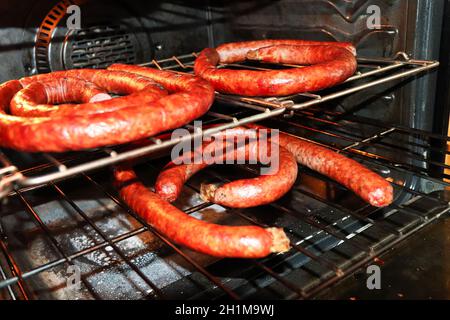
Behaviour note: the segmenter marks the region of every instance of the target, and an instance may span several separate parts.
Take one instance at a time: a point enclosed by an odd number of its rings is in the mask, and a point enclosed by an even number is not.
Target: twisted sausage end
[[[213,202],[214,202],[215,197],[215,193],[219,186],[218,184],[201,184],[200,191],[200,196],[204,201]]]
[[[383,187],[378,188],[368,194],[368,200],[371,205],[380,208],[389,206],[393,201],[394,195],[394,191],[392,185],[387,182],[386,181],[386,185]]]
[[[272,244],[269,250],[273,253],[280,253],[287,252],[290,248],[290,241],[288,237],[286,235],[283,229],[279,228],[270,228],[266,229],[270,234],[272,238]]]

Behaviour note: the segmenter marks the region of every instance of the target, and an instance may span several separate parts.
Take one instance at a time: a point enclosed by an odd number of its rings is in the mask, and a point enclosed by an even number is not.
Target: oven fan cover
[[[55,5],[48,13],[42,22],[37,33],[34,51],[34,60],[37,73],[46,73],[51,71],[84,68],[105,68],[114,63],[136,64],[153,60],[154,51],[151,39],[141,21],[123,5],[93,1],[86,3],[79,1],[64,0]],[[74,4],[79,5],[81,14],[81,29],[69,29],[66,22],[67,16],[67,8]]]

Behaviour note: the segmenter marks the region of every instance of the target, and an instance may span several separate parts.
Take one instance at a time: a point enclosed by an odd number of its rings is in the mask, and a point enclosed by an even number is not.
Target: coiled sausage
[[[289,240],[283,230],[278,228],[263,228],[255,226],[224,226],[210,223],[196,219],[184,213],[148,189],[138,181],[135,172],[127,167],[116,168],[114,174],[116,183],[122,198],[128,205],[133,210],[161,233],[177,243],[199,252],[218,257],[239,258],[262,258],[272,253],[283,252],[289,250]]]
[[[168,94],[165,89],[152,79],[124,72],[109,72],[104,70],[83,69],[45,74],[24,78],[19,81],[25,87],[15,95],[10,104],[10,114],[23,117],[70,116],[109,112],[137,104],[144,104],[152,102]],[[104,101],[112,98],[106,93],[112,93],[118,95],[126,95],[123,97],[118,97],[110,101]],[[83,102],[80,104],[73,104],[77,102]]]
[[[113,65],[107,70],[96,70],[84,69],[34,76],[18,80],[13,80],[0,85],[0,146],[24,151],[41,152],[59,152],[84,149],[129,142],[157,134],[164,131],[179,127],[197,118],[207,112],[214,99],[214,90],[205,80],[189,75],[182,75],[171,72],[135,66]],[[118,93],[131,93],[131,96],[98,102],[79,105],[79,110],[85,111],[94,107],[94,112],[85,114],[67,114],[68,110],[63,108],[59,117],[51,113],[58,113],[58,109],[44,109],[43,113],[48,115],[41,117],[25,117],[8,114],[12,98],[26,86],[36,82],[52,81],[66,77],[83,79],[108,92],[114,92],[114,88],[118,89]],[[37,112],[34,105],[28,108],[25,102],[20,108],[24,114]],[[160,97],[167,88],[171,94]],[[17,98],[16,107],[25,100]],[[165,89],[155,87],[155,81]],[[131,91],[139,88],[143,91]]]
[[[213,135],[215,142],[207,143],[198,151],[201,161],[196,161],[186,164],[176,165],[169,163],[159,175],[155,184],[155,192],[168,201],[173,201],[177,199],[185,182],[197,172],[211,164],[218,163],[214,160],[248,160],[252,157],[256,161],[262,150],[263,143],[268,155],[275,157],[278,164],[276,169],[272,168],[269,172],[253,179],[244,179],[235,181],[219,186],[213,184],[201,186],[201,195],[205,200],[228,207],[237,208],[245,208],[263,205],[276,201],[288,192],[295,182],[298,171],[298,167],[293,155],[284,148],[274,144],[277,150],[271,150],[269,140],[257,139],[250,134],[255,132],[242,127],[238,127]],[[234,146],[234,138],[255,138],[246,144]],[[212,154],[212,150],[221,150],[220,155],[216,155],[212,159],[205,159],[204,154]],[[226,145],[232,142],[233,150],[226,150]],[[182,155],[186,158],[193,158],[193,155]]]
[[[209,81],[217,91],[224,93],[248,96],[279,96],[319,90],[339,84],[355,73],[357,65],[355,56],[356,52],[355,48],[349,43],[305,41],[299,40],[263,40],[255,41],[231,43],[222,45],[216,49],[210,48],[204,49],[196,59],[194,69],[196,74]],[[263,71],[219,69],[215,67],[220,63],[236,63],[246,59],[257,60],[265,62],[290,63],[310,66],[299,68],[284,70],[277,70]]]
[[[284,133],[279,133],[279,144],[290,151],[295,157],[297,162],[334,180],[351,190],[367,202],[376,207],[384,207],[390,205],[393,200],[393,188],[391,184],[382,177],[367,168],[361,164],[353,160],[331,150]],[[249,124],[245,126],[255,129],[268,129],[265,127],[254,124]]]

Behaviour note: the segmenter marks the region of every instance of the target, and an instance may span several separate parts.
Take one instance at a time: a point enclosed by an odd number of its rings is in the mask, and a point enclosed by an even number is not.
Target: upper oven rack
[[[155,153],[175,145],[180,142],[203,136],[207,136],[226,129],[279,116],[286,113],[304,109],[363,90],[400,79],[407,78],[437,67],[440,62],[411,59],[406,53],[400,52],[391,59],[358,58],[358,72],[343,84],[329,90],[324,94],[303,93],[284,97],[254,98],[226,95],[216,93],[216,101],[225,104],[242,107],[252,112],[230,117],[229,115],[212,110],[207,113],[211,123],[219,121],[224,124],[202,131],[192,131],[193,127],[191,123],[185,127],[193,132],[181,138],[173,139],[167,139],[149,138],[149,143],[144,146],[122,146],[118,148],[101,148],[88,152],[61,155],[46,153],[37,154],[44,160],[38,167],[34,166],[32,170],[20,168],[0,150],[0,198],[4,197],[18,189],[44,185],[50,182],[62,179],[127,160]],[[192,53],[159,60],[154,60],[140,65],[155,67],[176,72],[192,72],[196,53]],[[270,66],[235,63],[230,65],[222,65],[218,67],[225,66],[258,70],[269,70]],[[288,67],[300,67],[302,66],[284,65]],[[76,164],[70,164],[77,158]]]

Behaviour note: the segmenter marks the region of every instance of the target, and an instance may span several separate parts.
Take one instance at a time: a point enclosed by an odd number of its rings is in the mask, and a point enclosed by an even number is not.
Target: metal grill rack
[[[320,103],[383,83],[422,72],[436,66],[437,62],[416,61],[400,55],[394,60],[361,59],[358,75],[323,95],[304,94],[294,97],[262,99],[217,95],[218,102],[235,106],[225,110],[215,105],[204,119],[206,123],[220,122],[226,124],[203,132],[207,134],[246,123],[269,119],[272,125],[343,153],[360,161],[391,180],[396,190],[396,202],[388,208],[379,209],[368,206],[333,181],[303,168],[300,178],[288,196],[273,204],[258,209],[236,210],[224,209],[201,200],[198,194],[200,183],[208,179],[224,181],[255,173],[251,167],[238,166],[225,170],[215,167],[204,171],[189,180],[183,198],[175,204],[187,213],[221,223],[283,227],[294,245],[289,252],[258,260],[221,260],[203,256],[179,247],[147,224],[121,202],[110,182],[108,170],[90,171],[124,160],[154,153],[179,142],[153,139],[149,146],[132,148],[128,146],[104,148],[89,152],[57,156],[48,154],[38,155],[42,161],[29,168],[20,168],[4,154],[0,154],[0,175],[6,202],[2,207],[0,219],[0,297],[8,299],[29,299],[45,297],[108,298],[229,298],[234,299],[257,298],[309,298],[365,265],[377,260],[383,253],[449,211],[450,207],[446,193],[448,175],[441,173],[448,165],[430,159],[429,154],[436,151],[444,157],[449,152],[434,148],[434,142],[446,143],[450,139],[422,131],[384,123],[358,116],[316,109]],[[191,72],[194,55],[186,55],[149,63],[160,68]],[[81,269],[81,290],[67,294],[65,287],[70,265]],[[159,161],[151,161],[138,166],[138,172],[150,186],[160,165]],[[434,191],[422,193],[415,185],[433,183]],[[203,133],[194,132],[186,140]],[[73,239],[85,239],[74,245]],[[402,141],[402,148],[396,145],[395,141]],[[248,68],[267,68],[259,66],[244,66]]]
[[[307,93],[279,98],[253,98],[225,95],[217,93],[216,98],[218,102],[241,107],[254,111],[250,114],[231,116],[225,114],[211,111],[206,115],[221,121],[223,125],[200,132],[195,132],[188,136],[178,139],[169,139],[165,140],[153,139],[154,144],[143,147],[123,148],[119,151],[108,148],[99,149],[89,153],[88,160],[72,166],[66,163],[68,159],[58,155],[46,154],[40,155],[47,160],[40,168],[44,170],[53,169],[48,172],[35,175],[29,175],[30,170],[20,170],[0,151],[0,177],[0,198],[12,191],[14,187],[26,187],[40,185],[119,162],[156,152],[174,145],[184,140],[188,140],[203,135],[209,135],[225,129],[278,116],[289,111],[300,110],[351,94],[372,87],[403,78],[412,76],[437,67],[440,63],[436,61],[424,61],[411,59],[404,53],[398,53],[393,60],[359,58],[359,68],[356,74],[345,82],[347,83],[337,87],[324,95]],[[192,72],[194,60],[197,54],[194,53],[142,64],[144,66],[151,66],[166,70],[172,70],[178,72]],[[260,70],[268,70],[270,66],[266,67],[237,64],[227,66]],[[371,79],[362,84],[360,80]],[[294,102],[301,98],[302,102]],[[284,65],[290,67],[296,67],[291,65]],[[191,124],[186,128],[192,128]],[[80,159],[79,155],[74,155]]]

